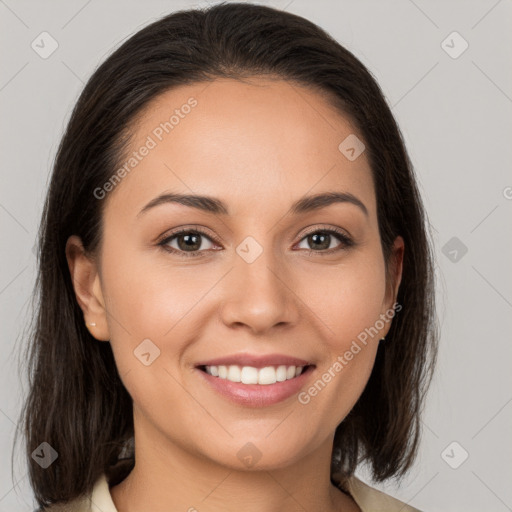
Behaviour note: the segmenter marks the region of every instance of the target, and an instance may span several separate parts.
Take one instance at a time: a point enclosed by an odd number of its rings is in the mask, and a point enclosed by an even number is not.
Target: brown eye
[[[178,243],[179,250],[190,251],[199,250],[202,244],[201,235],[194,233],[189,233],[187,234],[180,234],[175,236]]]
[[[339,250],[345,249],[353,245],[353,241],[345,234],[340,231],[333,229],[318,229],[309,233],[301,240],[301,243],[306,243],[307,247],[301,247],[313,253],[317,252],[320,254],[330,254]],[[335,244],[336,240],[339,241],[337,245]]]
[[[332,235],[324,232],[318,232],[311,235],[309,235],[305,238],[312,247],[311,248],[320,250],[323,249],[329,249],[332,239]]]
[[[208,247],[208,244],[213,244],[212,240],[203,232],[197,229],[183,229],[168,236],[158,244],[166,251],[184,256],[202,256],[202,253],[213,247]],[[204,240],[208,241],[205,245]]]

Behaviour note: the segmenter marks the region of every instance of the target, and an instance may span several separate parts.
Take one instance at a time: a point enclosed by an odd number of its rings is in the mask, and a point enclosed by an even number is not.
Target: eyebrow
[[[219,199],[208,196],[194,195],[175,193],[165,193],[156,197],[146,204],[137,215],[138,217],[149,210],[162,204],[175,203],[189,207],[198,209],[205,212],[219,215],[230,215],[227,206]],[[367,217],[368,215],[368,210],[362,201],[352,194],[347,192],[327,192],[305,197],[294,203],[290,209],[291,213],[296,215],[321,209],[336,203],[347,203],[352,204],[360,208]]]

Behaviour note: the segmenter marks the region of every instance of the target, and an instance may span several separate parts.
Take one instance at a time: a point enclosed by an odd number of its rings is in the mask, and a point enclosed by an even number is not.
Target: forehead
[[[134,124],[133,133],[128,152],[118,167],[125,166],[124,177],[110,194],[109,203],[117,206],[121,202],[126,215],[131,213],[156,195],[168,190],[209,195],[221,198],[232,205],[231,198],[238,198],[238,211],[267,204],[291,202],[306,194],[330,190],[353,192],[365,201],[370,212],[374,209],[373,184],[369,165],[364,153],[351,162],[340,150],[339,145],[349,136],[361,138],[356,127],[319,92],[282,80],[252,78],[247,82],[230,79],[222,79],[183,86],[166,91],[151,101]]]

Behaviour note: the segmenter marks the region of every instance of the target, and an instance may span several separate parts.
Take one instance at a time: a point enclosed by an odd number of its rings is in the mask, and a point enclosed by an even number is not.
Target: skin
[[[152,101],[136,124],[130,150],[137,150],[159,124],[193,95],[199,104],[105,197],[103,241],[97,257],[84,254],[80,239],[74,235],[67,241],[66,254],[77,297],[86,321],[97,325],[89,328],[96,340],[110,342],[123,383],[133,399],[136,467],[124,481],[110,489],[118,512],[165,511],[174,510],[270,512],[360,510],[353,500],[329,483],[330,459],[335,429],[356,403],[371,373],[379,341],[389,330],[391,321],[305,406],[295,396],[272,406],[259,408],[237,405],[225,399],[203,381],[194,366],[197,362],[235,353],[286,354],[312,361],[317,366],[302,390],[306,390],[348,350],[358,334],[373,325],[394,304],[402,273],[403,239],[396,238],[388,281],[378,228],[375,190],[365,152],[351,162],[337,149],[341,141],[358,130],[318,92],[283,81],[256,77],[243,82],[227,79],[184,86],[167,92]],[[220,198],[228,207],[229,215],[216,215],[178,204],[165,203],[136,216],[148,202],[165,191],[200,194]],[[175,228],[202,226],[211,237],[200,235],[202,257],[189,257],[168,253],[157,242]],[[364,202],[368,215],[353,203],[336,203],[315,211],[292,216],[289,206],[303,196],[332,191],[349,192]],[[355,244],[348,248],[333,235],[325,245],[308,239],[305,228],[319,230],[337,227],[352,238]],[[160,356],[147,367],[134,356],[134,349],[147,337],[160,349]],[[249,265],[235,250],[248,235],[254,238],[264,251]],[[262,454],[257,464],[248,469],[236,455],[250,441]],[[176,237],[166,245],[183,252]],[[337,247],[341,249],[323,257],[320,252]]]

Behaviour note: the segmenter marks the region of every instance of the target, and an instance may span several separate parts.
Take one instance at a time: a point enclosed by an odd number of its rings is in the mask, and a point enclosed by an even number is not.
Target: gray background
[[[424,420],[424,432],[419,459],[401,488],[392,483],[376,486],[425,511],[512,511],[512,378],[511,374],[512,288],[512,175],[511,170],[512,136],[512,1],[332,1],[278,0],[266,3],[303,16],[322,26],[363,61],[377,78],[400,125],[418,176],[435,237],[441,343],[438,369],[428,399]],[[29,316],[28,302],[35,276],[34,244],[51,165],[64,127],[79,93],[95,67],[126,37],[163,14],[186,7],[207,6],[207,2],[163,1],[32,1],[0,0],[0,42],[2,61],[0,71],[1,147],[0,232],[0,320],[1,324],[0,395],[0,512],[31,511],[34,504],[25,466],[18,450],[14,467],[14,483],[11,477],[11,448],[24,388],[17,373],[16,358],[22,346],[21,331]],[[58,42],[58,49],[44,60],[30,45],[45,30]],[[465,42],[451,33],[456,30],[470,46],[459,56]]]

